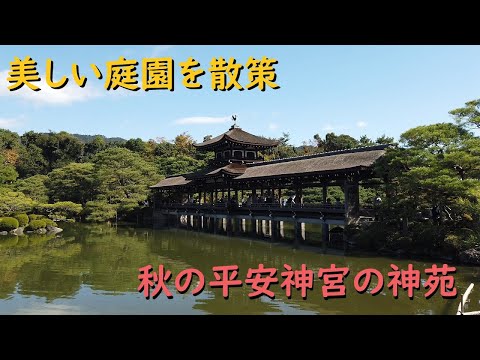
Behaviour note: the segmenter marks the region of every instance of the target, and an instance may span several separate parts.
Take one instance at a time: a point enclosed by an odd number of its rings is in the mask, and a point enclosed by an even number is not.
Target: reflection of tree
[[[209,313],[242,314],[252,314],[275,313],[286,306],[310,311],[321,314],[415,314],[420,309],[437,309],[441,313],[450,300],[443,299],[439,294],[427,300],[423,296],[424,292],[423,288],[415,292],[415,299],[411,301],[401,289],[399,299],[395,300],[387,285],[390,280],[387,274],[391,271],[390,264],[395,264],[405,269],[408,263],[412,263],[421,271],[432,264],[412,261],[372,257],[362,258],[342,257],[304,251],[296,251],[285,245],[278,246],[262,241],[253,241],[180,230],[176,231],[154,231],[154,238],[149,243],[151,251],[170,258],[180,258],[204,273],[206,280],[205,292],[210,296],[198,300],[194,308],[203,310]],[[249,267],[257,267],[261,262],[266,267],[273,267],[277,269],[277,277],[281,283],[283,279],[280,273],[284,271],[283,264],[290,264],[294,270],[300,268],[301,264],[306,264],[308,268],[314,270],[315,278],[313,290],[308,292],[308,296],[305,301],[296,290],[292,289],[292,298],[288,299],[278,283],[269,287],[276,294],[276,300],[272,301],[265,297],[253,300],[247,297],[251,287],[245,284],[240,288],[231,288],[229,300],[225,300],[220,289],[211,289],[207,284],[213,279],[212,266],[238,264],[240,271],[238,278],[244,281]],[[339,267],[346,266],[351,270],[345,281],[348,296],[344,299],[337,298],[326,300],[322,297],[322,282],[317,277],[319,267],[328,268],[332,263]],[[367,293],[358,294],[354,287],[354,277],[361,269],[376,268],[384,275],[385,284],[382,293],[374,297]],[[457,286],[463,286],[462,276],[456,275]],[[372,280],[371,288],[376,285],[376,279]],[[422,274],[422,279],[426,281],[426,276]]]
[[[167,300],[162,293],[156,301],[181,301],[183,296],[194,301],[193,309],[212,314],[257,314],[294,313],[296,309],[319,314],[412,314],[431,311],[435,313],[452,313],[450,304],[458,302],[451,300],[445,300],[438,294],[426,301],[423,290],[416,291],[414,300],[409,300],[401,288],[399,300],[394,300],[391,291],[386,287],[391,262],[404,270],[409,262],[420,270],[433,264],[402,260],[370,257],[342,257],[292,249],[288,244],[275,245],[265,241],[254,241],[180,230],[176,231],[156,231],[123,227],[116,228],[107,226],[75,224],[64,226],[65,230],[59,237],[48,235],[5,236],[0,238],[0,299],[6,299],[17,290],[22,295],[32,295],[44,297],[48,302],[58,298],[75,296],[82,285],[90,286],[95,292],[105,292],[110,295],[129,293],[138,297],[138,306],[142,307],[144,301],[137,292],[138,282],[138,269],[149,264],[156,268],[161,264],[173,273],[168,285],[174,296],[174,300]],[[214,279],[212,267],[222,265],[239,265],[239,278],[244,282],[249,267],[256,267],[260,264],[278,269],[277,276],[281,284],[285,264],[289,264],[295,271],[304,264],[315,273],[314,289],[308,292],[308,297],[305,301],[294,288],[291,299],[286,298],[284,289],[278,284],[270,286],[276,297],[275,301],[265,297],[253,300],[249,298],[250,285],[230,289],[229,300],[224,299],[220,288],[211,288],[208,283]],[[322,281],[318,280],[317,272],[320,267],[328,268],[332,263],[339,267],[346,266],[351,270],[346,280],[347,298],[324,300],[321,291]],[[356,274],[366,268],[376,268],[384,275],[385,281],[384,293],[373,297],[367,293],[359,294],[354,290],[353,281]],[[177,293],[173,284],[178,273],[188,268],[197,268],[206,276],[205,292],[193,299],[191,292],[195,283],[184,296]],[[480,268],[461,268],[455,277],[459,295],[472,282],[478,283]],[[480,297],[478,293],[472,293],[472,303],[477,303]]]

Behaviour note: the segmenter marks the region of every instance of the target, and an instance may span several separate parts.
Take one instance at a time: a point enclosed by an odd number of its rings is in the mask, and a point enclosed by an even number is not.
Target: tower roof
[[[212,149],[227,142],[228,142],[240,145],[248,145],[259,148],[263,148],[263,149],[277,146],[280,142],[277,140],[269,139],[251,134],[234,125],[228,130],[228,131],[220,135],[199,144],[194,144],[195,147],[200,150],[207,150]]]

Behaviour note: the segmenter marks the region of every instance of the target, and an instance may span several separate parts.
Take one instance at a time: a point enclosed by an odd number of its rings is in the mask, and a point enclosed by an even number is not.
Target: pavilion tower
[[[227,132],[198,144],[194,144],[197,150],[202,151],[211,151],[215,152],[215,158],[213,164],[217,166],[225,165],[229,163],[248,164],[264,160],[258,154],[259,151],[269,149],[278,146],[279,142],[273,139],[269,139],[251,134],[238,127],[236,123],[236,117],[232,117],[234,123]]]

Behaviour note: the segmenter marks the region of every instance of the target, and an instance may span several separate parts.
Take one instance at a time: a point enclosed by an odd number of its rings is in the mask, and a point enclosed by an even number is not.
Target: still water
[[[431,261],[408,261],[388,258],[327,255],[305,249],[295,250],[285,244],[273,244],[266,241],[227,237],[180,230],[160,230],[97,226],[75,224],[66,226],[62,235],[0,236],[0,314],[371,314],[455,314],[460,299],[443,299],[438,291],[431,299],[425,300],[423,287],[415,291],[413,300],[409,299],[405,291],[400,288],[398,299],[394,299],[391,289],[386,286],[390,279],[387,274],[391,270],[390,263],[405,269],[409,263],[422,272],[422,284],[427,280],[423,270],[434,265]],[[303,299],[299,291],[293,288],[290,300],[278,283],[269,287],[275,294],[275,300],[264,296],[252,300],[248,295],[252,290],[251,285],[230,288],[229,299],[224,299],[221,288],[211,288],[208,282],[215,280],[212,267],[223,265],[239,265],[238,279],[244,281],[249,268],[258,268],[258,264],[277,269],[280,283],[284,280],[281,275],[286,263],[296,270],[304,264],[317,274],[319,268],[328,268],[330,264],[351,269],[345,280],[346,297],[326,299],[321,295],[323,282],[315,274],[313,288],[307,291],[307,298]],[[139,268],[150,265],[157,269],[162,264],[172,272],[172,278],[167,284],[174,297],[170,300],[162,293],[155,299],[146,300],[138,290]],[[457,267],[457,273],[453,276],[460,296],[472,281],[476,286],[471,296],[469,311],[480,310],[480,267]],[[377,269],[385,276],[385,286],[378,295],[360,294],[354,288],[353,281],[356,274],[367,267]],[[173,283],[179,272],[190,268],[199,269],[205,276],[206,284],[204,290],[195,297],[191,293],[197,282],[195,275],[193,284],[185,294],[178,294]]]

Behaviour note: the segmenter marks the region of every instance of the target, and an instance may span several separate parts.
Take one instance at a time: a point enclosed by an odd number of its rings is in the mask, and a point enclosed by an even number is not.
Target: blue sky
[[[343,133],[358,138],[364,134],[374,139],[384,134],[397,138],[403,131],[416,126],[452,120],[447,111],[463,106],[466,101],[480,98],[480,46],[361,46],[290,45],[180,46],[167,45],[81,46],[0,46],[0,126],[22,134],[26,131],[64,131],[86,134],[100,134],[110,137],[153,139],[162,138],[171,140],[180,133],[187,132],[200,142],[205,135],[217,135],[229,129],[231,115],[236,113],[239,126],[249,132],[270,137],[280,137],[284,131],[290,133],[292,144],[299,145],[317,133],[323,136],[328,132]],[[131,91],[120,88],[108,91],[104,88],[107,61],[117,60],[121,56],[141,62],[143,58],[158,57],[171,57],[175,63],[175,90]],[[279,89],[268,88],[263,92],[257,88],[248,90],[213,91],[210,86],[210,61],[216,57],[233,58],[244,66],[250,57],[260,59],[264,56],[278,60],[275,67]],[[40,77],[45,80],[46,59],[51,58],[54,63],[54,81],[66,75],[70,80],[63,89],[52,90],[44,82],[36,83],[43,90],[35,92],[26,87],[12,92],[6,88],[11,85],[7,80],[10,63],[16,56],[22,59],[28,55],[36,61]],[[197,91],[183,87],[179,64],[190,57],[199,61],[206,74],[198,78],[203,87]],[[81,74],[88,78],[85,88],[81,88],[74,82],[71,69],[72,64],[78,64]],[[244,87],[249,83],[248,70],[243,68],[238,82]],[[102,80],[97,79],[90,67],[92,63],[97,65],[104,76]],[[141,65],[137,69],[141,87]]]

